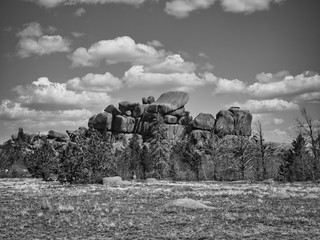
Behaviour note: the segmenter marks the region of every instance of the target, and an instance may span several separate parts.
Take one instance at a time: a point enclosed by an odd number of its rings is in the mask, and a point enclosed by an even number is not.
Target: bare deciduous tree
[[[319,124],[316,124],[314,120],[312,118],[310,114],[308,114],[305,108],[301,108],[301,112],[303,119],[303,121],[297,119],[297,125],[298,129],[303,135],[307,142],[310,144],[311,152],[313,160],[313,180],[315,181],[319,175],[318,171],[319,165],[319,156],[320,148],[319,150],[320,132],[320,128]]]

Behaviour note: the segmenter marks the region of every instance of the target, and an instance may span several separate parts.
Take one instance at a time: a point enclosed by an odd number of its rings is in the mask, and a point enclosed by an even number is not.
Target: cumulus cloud
[[[165,11],[167,14],[172,15],[178,18],[183,18],[189,16],[190,13],[197,10],[205,9],[210,8],[213,4],[219,0],[170,0],[172,1],[166,2]],[[220,0],[220,3],[223,9],[228,12],[241,13],[252,13],[256,11],[268,10],[271,4],[279,4],[285,0]]]
[[[84,76],[85,77],[79,78],[79,77],[72,79],[68,80],[66,84],[68,90],[78,91],[82,91],[103,92],[108,92],[119,89],[122,85],[122,81],[108,72],[104,73],[106,74],[97,74],[89,73]]]
[[[313,103],[320,103],[320,91],[318,92],[305,93],[297,96],[294,99],[295,102],[303,102],[307,101]]]
[[[285,96],[290,95],[299,95],[308,92],[315,92],[320,90],[320,77],[318,73],[312,73],[308,71],[303,73],[296,76],[286,75],[285,77],[282,73],[278,73],[274,75],[269,73],[270,74],[265,73],[258,75],[259,82],[257,82],[247,87],[247,91],[250,95],[261,98],[268,98]],[[280,75],[284,76],[283,80],[278,76]]]
[[[41,6],[47,8],[52,8],[57,7],[61,5],[67,5],[86,4],[105,4],[112,3],[116,4],[118,3],[132,5],[140,5],[146,1],[147,0],[26,0],[28,1],[36,3]]]
[[[195,87],[204,86],[205,84],[212,83],[211,79],[207,79],[199,77],[194,73],[154,73],[146,72],[143,66],[133,66],[125,73],[123,79],[125,84],[129,87],[152,88],[156,88],[164,85],[168,89],[178,89],[182,90],[183,89],[189,91],[194,89]]]
[[[270,73],[265,73],[265,72],[257,74],[256,77],[257,81],[261,83],[265,83],[276,82],[284,80],[285,77],[290,75],[290,73],[288,71],[284,70],[274,74]]]
[[[217,77],[211,73],[206,73],[202,75],[205,80],[206,78],[206,82],[210,82],[214,84],[215,86],[215,88],[213,92],[214,95],[219,95],[233,93],[242,93],[244,92],[246,88],[246,84],[241,81],[237,79],[231,80],[226,79]]]
[[[269,9],[271,4],[278,4],[284,1],[285,0],[220,0],[222,6],[225,11],[239,13],[252,13],[256,11],[268,10]]]
[[[79,17],[83,15],[86,11],[84,8],[78,8],[74,13],[75,16]]]
[[[89,110],[85,109],[60,110],[54,111],[41,111],[24,107],[20,103],[12,101],[8,99],[2,100],[0,107],[0,119],[5,120],[9,120],[18,121],[28,119],[31,121],[43,121],[43,122],[60,120],[67,121],[76,121],[80,119],[86,118],[91,116],[93,114]]]
[[[19,57],[24,58],[29,57],[33,55],[47,55],[56,52],[69,52],[71,43],[70,40],[66,39],[59,35],[44,35],[43,29],[38,22],[34,22],[32,23],[26,24],[24,29],[18,32],[17,35],[20,39],[17,46],[18,49],[17,54]],[[47,29],[48,33],[54,31],[52,27]]]
[[[196,66],[194,63],[190,62],[185,62],[183,58],[178,54],[173,54],[175,55],[168,55],[163,61],[159,62],[147,67],[146,70],[147,71],[155,73],[185,73],[183,72],[189,73],[193,72],[196,70]]]
[[[87,49],[82,47],[77,49],[71,54],[70,58],[73,66],[92,66],[99,65],[100,61],[104,61],[108,64],[113,64],[121,62],[128,62],[134,64],[148,64],[158,62],[164,55],[164,50],[158,50],[151,46],[145,44],[137,43],[131,38],[127,36],[123,36],[115,39],[107,40],[103,40],[96,43],[91,46]]]
[[[33,109],[55,110],[60,109],[83,109],[81,108],[101,110],[104,107],[111,102],[111,97],[106,93],[85,91],[79,92],[72,91],[67,89],[67,83],[57,83],[51,82],[47,77],[42,77],[28,85],[24,86],[20,85],[13,89],[18,95],[17,102],[21,103],[21,106],[26,107]]]
[[[247,109],[251,111],[253,113],[264,113],[281,111],[285,111],[298,110],[299,106],[295,103],[290,101],[290,102],[280,99],[275,98],[277,99],[259,100],[248,100],[244,103],[234,102],[228,105],[225,106],[228,107],[233,106],[237,106],[243,109]]]
[[[183,18],[189,16],[189,13],[196,10],[200,9],[204,9],[208,8],[216,2],[216,0],[173,0],[169,2],[166,2],[165,8],[165,12],[170,15],[172,15],[178,18]]]

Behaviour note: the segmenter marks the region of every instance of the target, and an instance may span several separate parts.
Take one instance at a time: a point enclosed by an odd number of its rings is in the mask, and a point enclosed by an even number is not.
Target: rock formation
[[[211,134],[215,134],[221,137],[227,135],[234,135],[251,136],[251,127],[252,115],[246,110],[242,110],[236,107],[232,107],[227,110],[222,110],[216,114],[216,119],[211,113],[200,113],[193,119],[189,112],[184,109],[189,99],[189,94],[185,92],[177,91],[163,93],[156,101],[152,96],[142,98],[142,104],[125,101],[119,103],[118,107],[111,105],[107,106],[104,111],[91,117],[88,122],[88,127],[96,129],[104,134],[111,134],[116,136],[121,139],[125,134],[138,134],[145,137],[150,137],[152,132],[153,127],[159,118],[163,119],[165,125],[166,133],[168,140],[179,140],[184,134],[186,129],[192,129],[189,133],[196,141],[202,138],[210,138]]]

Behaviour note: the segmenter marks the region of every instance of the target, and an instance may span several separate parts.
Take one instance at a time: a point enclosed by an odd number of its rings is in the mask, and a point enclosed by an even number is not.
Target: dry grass
[[[101,185],[61,185],[57,183],[48,183],[33,179],[0,179],[0,239],[171,239],[320,239],[320,186],[310,183],[278,184],[258,184],[206,182],[173,182],[163,181],[153,184],[135,182],[130,185],[109,187]],[[210,207],[210,209],[193,209],[176,206],[165,208],[166,204],[178,198],[194,199]]]

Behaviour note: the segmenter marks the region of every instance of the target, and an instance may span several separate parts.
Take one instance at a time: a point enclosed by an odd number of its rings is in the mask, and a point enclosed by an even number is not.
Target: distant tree
[[[206,141],[205,142],[204,147],[204,151],[203,151],[205,155],[209,156],[209,160],[212,162],[213,168],[209,170],[211,171],[213,176],[212,175],[213,180],[218,180],[222,179],[219,177],[223,171],[221,163],[225,160],[224,156],[226,156],[226,150],[227,148],[226,143],[226,139],[220,137],[212,132],[210,138]]]
[[[303,181],[312,179],[312,174],[310,170],[312,169],[312,165],[311,167],[308,160],[308,155],[306,149],[306,142],[304,138],[300,132],[291,144],[291,148],[285,152],[284,156],[283,157],[283,161],[284,161],[280,168],[280,173],[286,181]]]
[[[319,160],[320,152],[320,142],[319,144],[320,139],[319,134],[320,136],[320,127],[318,122],[317,124],[307,112],[305,108],[301,108],[301,112],[303,119],[303,121],[297,119],[297,126],[304,138],[309,145],[311,149],[312,161],[312,169],[313,181],[316,181],[320,176],[319,170],[320,164],[320,158]]]
[[[141,169],[142,167],[141,158],[142,150],[139,142],[139,138],[138,135],[134,134],[132,138],[129,141],[129,142],[123,150],[120,155],[120,157],[118,160],[118,165],[117,169],[121,172],[122,177],[127,178],[132,178],[135,176],[139,178],[141,178],[143,174]]]
[[[246,178],[245,174],[247,170],[251,169],[253,166],[253,162],[254,158],[252,148],[253,150],[253,145],[249,138],[245,136],[243,136],[237,135],[232,138],[232,143],[231,150],[232,156],[235,160],[235,164],[236,170],[240,173],[240,177],[241,179],[245,179]]]

